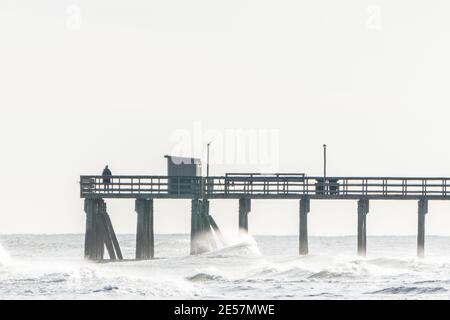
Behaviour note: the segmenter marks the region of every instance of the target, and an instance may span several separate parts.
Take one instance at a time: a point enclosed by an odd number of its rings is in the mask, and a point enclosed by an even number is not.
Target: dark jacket
[[[107,168],[106,167],[103,171],[102,176],[110,176],[112,175],[111,171]],[[103,181],[105,183],[110,183],[111,181],[112,180],[108,178],[104,178]]]

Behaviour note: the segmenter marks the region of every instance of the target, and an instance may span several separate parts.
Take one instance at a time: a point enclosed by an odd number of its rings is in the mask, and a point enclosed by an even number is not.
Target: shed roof
[[[201,165],[201,159],[197,158],[182,157],[178,156],[165,155],[165,158],[170,159],[171,162],[176,165],[180,165],[184,164],[189,165],[195,164],[196,165]]]

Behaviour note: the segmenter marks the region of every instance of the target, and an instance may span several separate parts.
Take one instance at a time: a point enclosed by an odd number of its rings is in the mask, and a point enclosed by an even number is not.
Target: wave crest
[[[214,258],[228,258],[232,257],[245,258],[251,258],[263,256],[262,255],[257,245],[257,244],[254,240],[252,241],[248,241],[240,242],[236,244],[224,247],[221,248],[208,253],[205,253],[204,256]]]
[[[431,294],[438,293],[447,292],[448,290],[442,287],[418,287],[414,286],[412,287],[404,286],[401,286],[397,287],[391,287],[371,292],[368,293],[371,294]]]
[[[223,277],[219,275],[202,272],[199,272],[192,276],[187,277],[186,279],[193,282],[197,282],[216,281],[221,281],[225,279]]]

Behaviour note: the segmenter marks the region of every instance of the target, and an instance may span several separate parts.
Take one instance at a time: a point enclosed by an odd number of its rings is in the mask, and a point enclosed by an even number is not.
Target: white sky
[[[80,174],[99,174],[107,162],[115,174],[165,174],[165,155],[174,149],[173,133],[177,130],[192,130],[195,122],[200,122],[205,130],[271,129],[279,131],[279,171],[320,175],[322,171],[322,143],[328,144],[328,175],[450,176],[450,145],[448,141],[450,86],[450,3],[444,0],[350,1],[251,1],[173,0],[163,1],[111,0],[62,1],[1,0],[0,5],[0,178],[0,233],[78,233],[84,231],[84,215],[77,182]],[[250,220],[250,232],[257,234],[296,234],[298,230],[298,203],[294,201],[254,201]],[[356,201],[312,201],[309,230],[312,235],[356,234]],[[417,206],[416,202],[371,202],[367,234],[416,234]],[[156,233],[189,232],[190,201],[160,201],[155,202]],[[118,200],[107,203],[117,232],[135,232],[134,202]],[[427,234],[450,234],[450,203],[432,201],[427,218]],[[222,227],[233,232],[237,227],[237,201],[220,201],[211,203],[211,212]],[[219,175],[229,171],[249,171],[251,166],[217,166],[211,168],[212,174]],[[73,8],[81,10],[79,29],[73,19]]]

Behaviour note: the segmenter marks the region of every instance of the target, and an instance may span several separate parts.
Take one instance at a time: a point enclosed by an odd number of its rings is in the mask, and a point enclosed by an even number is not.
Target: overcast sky
[[[444,0],[350,1],[316,0],[312,1],[252,1],[172,0],[164,1],[110,0],[62,1],[1,0],[0,5],[0,178],[0,233],[84,233],[84,212],[78,184],[80,174],[99,174],[107,162],[114,174],[166,174],[165,155],[180,151],[180,133],[192,134],[192,144],[206,145],[207,136],[195,137],[195,130],[223,135],[229,131],[252,131],[270,133],[258,143],[268,142],[268,158],[278,172],[305,172],[309,175],[322,175],[322,143],[328,144],[328,175],[349,176],[450,176],[449,110],[450,102],[450,3]],[[298,201],[254,201],[249,221],[251,234],[298,234]],[[417,203],[413,201],[372,202],[368,222],[368,234],[416,234]],[[312,235],[356,234],[356,201],[312,201],[309,230]],[[155,202],[155,228],[158,233],[189,232],[190,201],[159,201]],[[136,216],[133,201],[118,200],[107,202],[114,225],[118,233],[135,231]],[[431,202],[427,219],[427,234],[450,234],[450,202]],[[232,233],[238,226],[238,201],[212,201],[211,212],[222,227]],[[233,171],[261,171],[264,166],[247,162],[225,163],[218,161],[211,166],[211,174],[218,175]]]

